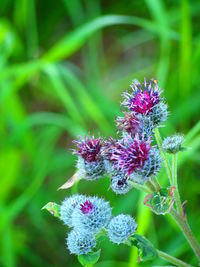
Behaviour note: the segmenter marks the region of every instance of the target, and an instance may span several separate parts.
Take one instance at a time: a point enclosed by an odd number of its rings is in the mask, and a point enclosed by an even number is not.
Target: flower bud
[[[115,177],[114,174],[111,179],[111,189],[117,194],[125,194],[129,192],[130,190],[131,188],[132,190],[132,185],[128,183],[127,179],[121,174],[121,175],[116,173]]]
[[[175,135],[165,138],[162,144],[163,149],[167,152],[170,153],[176,153],[183,150],[184,148],[182,146],[184,140],[184,136],[181,134],[175,134]]]
[[[94,236],[89,232],[79,231],[74,229],[68,234],[67,241],[67,245],[69,250],[71,254],[81,255],[83,254],[87,254],[92,251],[92,249],[96,247],[96,242]]]
[[[111,242],[118,244],[122,243],[126,243],[126,242],[131,235],[136,231],[137,227],[137,225],[134,219],[129,215],[127,215],[121,214],[113,218],[112,219],[109,224],[107,230],[108,236]]]
[[[104,166],[103,159],[101,155],[102,143],[102,139],[100,138],[94,138],[94,136],[90,137],[86,137],[85,139],[80,138],[80,141],[74,141],[77,147],[77,150],[74,150],[74,154],[78,155],[77,167],[79,176],[83,179],[90,180],[95,180],[100,178],[103,177],[105,170],[104,171]]]
[[[82,195],[73,195],[73,196],[66,198],[65,199],[60,206],[60,218],[67,226],[72,227],[72,214],[77,205],[78,205],[86,200],[86,197]]]

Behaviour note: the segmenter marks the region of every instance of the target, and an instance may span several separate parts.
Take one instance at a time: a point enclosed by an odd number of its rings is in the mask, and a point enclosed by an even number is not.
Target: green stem
[[[184,216],[183,211],[181,200],[178,187],[177,174],[177,157],[178,157],[177,153],[176,153],[172,155],[172,172],[173,184],[176,188],[174,192],[174,196],[177,210],[180,215],[181,216],[183,217]]]
[[[169,160],[168,160],[165,152],[162,147],[162,139],[159,132],[158,128],[155,128],[154,131],[156,140],[162,156],[164,161],[165,166],[169,180],[170,181],[170,185],[174,184],[173,183],[171,170]]]
[[[135,188],[139,190],[147,193],[151,193],[152,191],[150,189],[143,185],[141,185],[130,180],[127,182],[130,184]]]
[[[160,185],[156,177],[154,175],[152,178],[152,181],[155,187],[157,192],[161,191],[160,190]]]
[[[183,232],[184,235],[191,247],[198,259],[199,261],[200,259],[200,247],[191,230],[186,220],[187,219],[183,217],[183,211],[182,207],[179,193],[178,189],[177,176],[177,156],[173,158],[173,163],[172,165],[173,169],[172,171],[171,170],[170,165],[165,152],[162,147],[162,139],[160,135],[159,131],[156,127],[154,131],[157,143],[163,158],[166,170],[170,183],[172,187],[174,182],[177,189],[176,188],[174,196],[179,214],[173,208],[170,213],[172,217]],[[172,176],[172,172],[173,171],[173,174]]]
[[[151,190],[151,192],[155,192],[156,190],[156,188],[153,182],[149,180],[149,181],[146,182],[146,186],[150,189],[148,190]]]
[[[187,221],[183,220],[183,219],[173,208],[170,213],[171,216],[175,221],[182,231],[189,244],[193,250],[199,261],[200,261],[200,247],[191,230],[189,225],[188,225]]]
[[[182,261],[181,260],[174,257],[162,251],[158,250],[157,249],[158,255],[159,257],[165,260],[170,263],[174,264],[175,266],[182,267],[192,267],[192,266]]]

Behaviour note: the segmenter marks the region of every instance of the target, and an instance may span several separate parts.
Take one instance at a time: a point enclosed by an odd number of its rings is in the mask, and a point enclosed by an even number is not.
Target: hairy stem
[[[181,260],[174,257],[162,251],[158,250],[157,249],[158,255],[159,257],[165,260],[170,263],[174,264],[175,266],[182,267],[192,267],[192,266],[182,261]]]
[[[193,250],[199,261],[200,261],[200,247],[189,226],[186,220],[183,220],[183,219],[173,208],[170,213],[171,217],[175,220],[178,226],[179,226],[183,233],[189,244]]]
[[[135,188],[139,190],[147,193],[151,193],[152,192],[149,188],[144,185],[141,185],[132,181],[128,180],[129,185],[130,184]]]
[[[157,191],[156,190],[156,187],[153,182],[149,180],[149,181],[146,182],[146,185],[149,189],[150,190],[153,192]]]
[[[183,217],[183,211],[182,207],[179,193],[178,189],[177,176],[177,156],[173,156],[173,163],[172,165],[173,169],[172,171],[171,170],[170,165],[165,152],[162,147],[162,139],[159,132],[158,128],[157,127],[154,131],[156,140],[161,153],[164,160],[164,162],[166,170],[170,183],[171,186],[175,185],[176,187],[175,193],[174,195],[178,213],[173,209],[171,210],[170,214],[182,231],[189,244],[197,257],[199,261],[200,259],[200,247],[191,230],[187,222],[187,219]],[[173,174],[172,176],[172,172],[173,171]]]
[[[161,191],[160,190],[160,185],[156,177],[154,175],[152,178],[152,181],[155,187],[157,192]]]
[[[176,153],[172,155],[172,172],[173,184],[176,188],[174,192],[174,196],[177,210],[180,215],[181,216],[183,217],[184,216],[183,211],[181,200],[178,187],[177,174],[177,157],[178,157],[177,153]]]
[[[154,131],[156,140],[162,156],[163,158],[166,170],[170,183],[171,186],[173,183],[172,174],[169,161],[167,158],[166,154],[162,147],[162,139],[159,132],[158,128],[155,128]]]

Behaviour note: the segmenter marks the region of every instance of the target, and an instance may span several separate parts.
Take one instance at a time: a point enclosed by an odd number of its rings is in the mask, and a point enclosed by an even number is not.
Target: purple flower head
[[[76,154],[80,156],[85,160],[88,162],[93,162],[99,159],[101,147],[102,147],[102,139],[100,138],[94,138],[94,136],[90,137],[85,137],[85,139],[82,139],[80,136],[80,141],[73,141],[76,145],[77,146],[77,150],[74,150],[74,154]]]
[[[117,117],[116,122],[119,129],[123,131],[123,130],[130,134],[134,134],[139,132],[140,123],[137,117],[133,113],[129,113],[125,112],[124,115],[124,117]]]
[[[81,206],[81,210],[83,214],[88,214],[92,212],[94,207],[92,203],[88,200],[86,200],[83,204],[79,205]]]
[[[152,112],[152,108],[160,102],[160,96],[161,92],[157,84],[157,80],[151,79],[147,82],[144,78],[144,83],[139,83],[138,81],[134,81],[131,85],[133,91],[130,95],[127,91],[123,95],[125,99],[122,104],[132,111],[139,114],[146,115],[151,112]]]
[[[111,158],[110,158],[114,165],[119,169],[125,174],[129,176],[136,170],[138,170],[142,168],[144,164],[148,157],[150,149],[151,149],[150,140],[146,141],[142,139],[141,141],[136,133],[134,140],[129,136],[124,139],[120,142],[117,142],[117,144],[115,148],[112,153]]]

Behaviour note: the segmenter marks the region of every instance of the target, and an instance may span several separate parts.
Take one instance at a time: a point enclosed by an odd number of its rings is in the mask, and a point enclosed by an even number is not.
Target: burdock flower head
[[[127,215],[121,214],[113,218],[112,219],[109,224],[108,227],[107,231],[110,241],[117,244],[123,243],[127,243],[126,242],[131,235],[133,235],[137,228],[137,224],[133,218],[129,215]]]
[[[151,121],[154,127],[160,126],[164,121],[166,121],[168,115],[167,106],[164,102],[164,98],[162,97],[161,96],[162,91],[158,85],[157,80],[153,79],[146,81],[146,79],[144,79],[144,83],[141,83],[136,80],[133,81],[131,85],[132,91],[131,93],[127,92],[123,93],[124,99],[122,103],[123,107],[124,106],[140,120],[145,117],[148,117]],[[149,125],[152,132],[152,127],[150,123]]]
[[[117,126],[123,133],[124,136],[124,133],[131,134],[129,135],[133,136],[136,134],[138,134],[146,139],[148,139],[152,134],[154,128],[154,124],[150,116],[144,116],[140,114],[136,114],[132,112],[124,112],[124,117],[117,117],[116,122]]]
[[[78,171],[81,178],[89,180],[95,180],[103,176],[104,174],[104,167],[103,160],[101,155],[102,143],[102,139],[100,138],[96,138],[93,136],[89,137],[85,137],[85,139],[84,139],[80,137],[80,141],[74,141],[74,142],[77,147],[77,148],[73,153],[78,155],[78,159],[77,164]]]
[[[120,131],[121,130],[127,132],[129,134],[134,134],[139,133],[139,129],[140,127],[139,123],[140,123],[137,117],[132,113],[124,112],[124,117],[117,117],[116,122],[117,125]]]
[[[81,255],[83,254],[87,254],[92,251],[92,249],[96,247],[96,241],[92,233],[80,231],[76,229],[73,229],[69,234],[67,238],[67,246],[71,254]]]
[[[134,139],[133,140],[131,136],[128,136],[121,141],[118,141],[114,149],[110,158],[113,163],[116,167],[116,168],[121,170],[124,174],[129,176],[135,171],[141,169],[144,165],[145,162],[148,158],[149,152],[151,148],[150,141],[150,140],[147,141],[143,139],[139,139],[139,135],[135,135]]]
[[[92,233],[97,233],[101,230],[106,227],[109,222],[111,218],[112,213],[111,212],[111,208],[109,202],[108,202],[103,199],[95,197],[86,197],[86,200],[81,203],[75,208],[73,213],[72,216],[72,223],[73,227],[82,231],[86,231]]]
[[[131,95],[127,92],[124,93],[124,101],[122,104],[127,107],[130,111],[132,111],[137,114],[141,114],[146,115],[152,112],[153,107],[157,105],[161,100],[160,96],[161,92],[160,88],[158,87],[157,80],[151,79],[147,82],[144,78],[144,83],[141,83],[136,80],[135,79],[131,85],[132,91]]]

